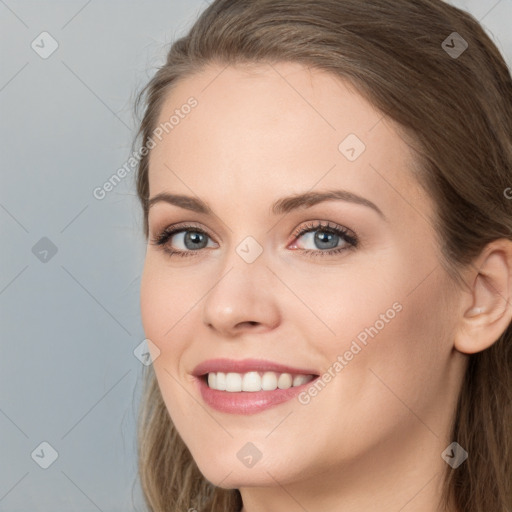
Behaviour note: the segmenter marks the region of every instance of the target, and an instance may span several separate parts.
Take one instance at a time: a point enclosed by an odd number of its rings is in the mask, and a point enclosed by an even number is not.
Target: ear
[[[460,325],[455,334],[454,347],[459,351],[466,354],[470,354],[482,351],[489,347],[496,342],[509,325],[512,319],[512,241],[505,239],[499,239],[488,244],[477,259],[470,265],[466,275],[466,281],[468,288],[462,296]]]

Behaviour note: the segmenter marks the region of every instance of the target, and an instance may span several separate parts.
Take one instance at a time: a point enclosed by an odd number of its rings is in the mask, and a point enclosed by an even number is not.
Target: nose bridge
[[[271,273],[267,267],[268,261],[267,254],[263,246],[264,242],[263,238],[265,234],[259,234],[258,237],[261,242],[251,235],[248,235],[246,230],[244,234],[232,232],[230,246],[223,259],[223,262],[220,268],[219,277],[234,273],[238,273],[238,277],[241,283],[245,281],[249,283],[256,281],[262,282],[268,278],[267,274]]]
[[[269,283],[272,278],[272,274],[268,268],[262,245],[253,237],[245,237],[233,249],[223,262],[218,275],[203,303],[203,322],[212,328],[226,334],[236,329],[241,325],[259,325],[274,326],[278,320],[279,314],[276,300]]]

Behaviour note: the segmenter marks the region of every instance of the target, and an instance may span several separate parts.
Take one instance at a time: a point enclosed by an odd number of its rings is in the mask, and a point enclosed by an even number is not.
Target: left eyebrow
[[[281,198],[272,205],[271,210],[274,215],[280,215],[288,213],[296,209],[303,208],[308,208],[322,202],[335,200],[348,202],[365,206],[372,209],[376,212],[386,221],[386,217],[378,206],[368,199],[346,190],[331,190],[323,192],[309,192]],[[184,195],[179,195],[167,193],[159,193],[148,200],[148,209],[158,202],[165,202],[192,211],[202,214],[209,215],[213,214],[213,211],[207,203],[198,198]]]
[[[346,190],[330,190],[323,192],[309,192],[279,199],[272,207],[272,212],[277,215],[284,214],[299,208],[309,208],[321,202],[335,200],[353,203],[365,206],[374,210],[386,221],[386,217],[378,206],[368,199]]]

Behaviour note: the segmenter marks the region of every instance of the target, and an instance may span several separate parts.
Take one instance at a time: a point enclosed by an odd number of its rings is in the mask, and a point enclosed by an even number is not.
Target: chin
[[[243,487],[259,487],[276,486],[276,481],[282,484],[291,481],[298,477],[297,468],[291,472],[289,464],[285,463],[286,458],[279,460],[273,459],[265,461],[263,457],[251,467],[248,467],[236,457],[225,451],[222,455],[212,456],[209,460],[205,460],[201,457],[195,459],[197,465],[203,476],[214,485],[220,487],[227,489],[231,489]]]

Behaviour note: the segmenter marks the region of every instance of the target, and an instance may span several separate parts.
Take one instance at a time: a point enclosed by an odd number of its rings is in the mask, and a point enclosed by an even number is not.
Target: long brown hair
[[[291,61],[329,72],[354,85],[361,94],[399,126],[403,136],[416,154],[416,177],[436,203],[435,225],[443,257],[441,263],[458,284],[462,284],[460,270],[474,260],[487,243],[499,238],[512,238],[512,204],[503,193],[512,183],[512,79],[504,59],[481,25],[469,14],[439,0],[216,0],[207,7],[186,35],[172,43],[166,61],[136,98],[136,111],[142,102],[145,108],[137,138],[144,147],[152,137],[163,102],[176,83],[211,64],[264,63]],[[447,465],[443,498],[445,505],[451,500],[464,512],[512,511],[512,331],[510,326],[490,348],[470,356],[450,436],[469,452],[469,458],[455,470]],[[171,512],[186,510],[233,512],[241,509],[240,491],[214,487],[201,474],[170,419],[151,366],[147,368],[138,424],[139,472],[147,506],[153,512]],[[148,237],[147,214],[149,154],[140,159],[137,177],[137,190],[144,212],[144,233]],[[461,54],[451,53],[456,31],[468,45]]]

